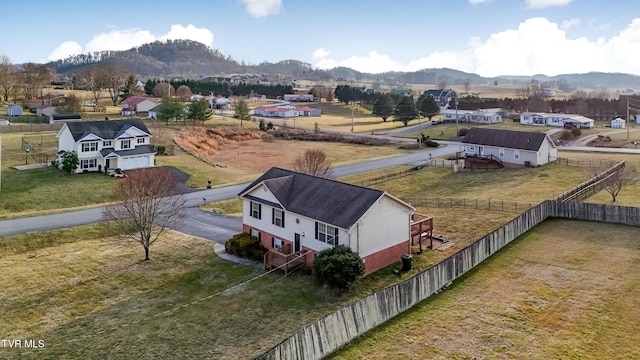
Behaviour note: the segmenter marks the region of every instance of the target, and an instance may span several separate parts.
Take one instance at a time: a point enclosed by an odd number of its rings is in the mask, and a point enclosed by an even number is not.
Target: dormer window
[[[112,141],[110,140],[106,140],[104,141],[103,142],[103,148],[108,148],[112,147]]]

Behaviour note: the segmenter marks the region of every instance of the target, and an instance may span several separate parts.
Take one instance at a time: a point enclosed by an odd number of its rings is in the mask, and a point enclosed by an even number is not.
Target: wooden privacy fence
[[[471,198],[455,198],[451,197],[447,198],[437,197],[403,197],[400,199],[416,207],[426,207],[449,208],[462,208],[482,210],[502,211],[513,212],[522,212],[536,205],[535,203],[521,202],[506,200]]]
[[[30,132],[53,131],[58,131],[62,127],[62,123],[47,124],[49,123],[31,123],[27,124],[16,124],[9,126],[0,126],[0,132],[7,133],[19,133]]]
[[[398,284],[391,286],[345,306],[334,312],[304,327],[256,359],[274,360],[295,359],[320,359],[330,354],[359,336],[424,300],[476,266],[519,236],[544,220],[549,212],[550,202],[546,201],[521,214],[516,218],[434,266]]]
[[[345,306],[330,314],[304,327],[263,354],[254,359],[269,360],[302,359],[320,359],[325,357],[356,338],[429,297],[485,260],[514,240],[549,217],[556,217],[577,220],[597,221],[611,223],[640,226],[640,208],[576,202],[565,202],[553,200],[548,200],[527,210],[512,220],[432,267],[398,284],[391,286]]]

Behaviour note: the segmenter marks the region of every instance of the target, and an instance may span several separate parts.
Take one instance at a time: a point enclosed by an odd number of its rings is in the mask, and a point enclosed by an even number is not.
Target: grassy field
[[[446,197],[496,199],[529,202],[540,202],[551,198],[590,178],[590,171],[586,168],[562,165],[552,163],[541,167],[532,168],[504,169],[499,171],[479,172],[454,172],[450,167],[428,167],[405,177],[371,186],[381,189],[400,197]],[[344,178],[345,181],[357,181],[366,175],[362,174]]]
[[[640,294],[640,251],[637,238],[637,229],[633,227],[561,220],[550,220],[541,224],[442,292],[360,338],[331,358],[336,359],[515,359],[635,359],[640,357],[640,303],[636,300]]]
[[[230,263],[215,256],[210,241],[172,232],[168,233],[151,248],[151,262],[142,262],[143,252],[140,245],[121,242],[105,234],[104,228],[94,225],[34,234],[0,238],[0,290],[0,310],[3,315],[0,330],[4,338],[41,339],[46,342],[46,348],[28,356],[38,358],[201,358],[234,359],[255,356],[297,330],[301,324],[308,323],[347,302],[382,288],[409,276],[447,256],[446,252],[426,252],[416,257],[414,270],[399,276],[392,273],[393,265],[360,280],[350,292],[337,294],[316,285],[312,277],[297,271],[286,277],[279,271],[263,276],[262,269]],[[506,219],[508,212],[493,217],[493,222],[479,221],[474,231],[484,234]],[[25,349],[0,348],[0,358],[19,358]],[[456,217],[473,218],[478,212],[456,210]],[[454,214],[446,209],[436,209],[441,214]]]

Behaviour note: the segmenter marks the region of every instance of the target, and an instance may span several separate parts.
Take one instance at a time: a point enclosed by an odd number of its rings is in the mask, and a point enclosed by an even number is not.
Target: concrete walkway
[[[236,256],[226,253],[225,246],[217,242],[214,242],[214,251],[220,258],[236,263],[248,266],[252,266],[260,269],[264,269],[263,264],[252,260],[240,258]]]

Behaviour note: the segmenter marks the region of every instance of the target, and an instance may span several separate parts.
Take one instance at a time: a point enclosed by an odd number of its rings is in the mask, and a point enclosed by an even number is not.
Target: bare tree
[[[87,68],[80,71],[76,74],[76,77],[83,86],[92,93],[94,102],[96,104],[98,104],[98,101],[104,89],[108,87],[108,81],[109,75],[104,67],[98,66]]]
[[[175,195],[174,188],[178,181],[170,172],[162,168],[149,168],[134,171],[116,185],[112,195],[113,203],[106,206],[103,212],[104,224],[124,239],[139,243],[143,246],[145,253],[145,261],[149,260],[149,248],[169,226],[181,220],[184,215],[185,199],[180,195]]]
[[[154,87],[152,91],[154,96],[159,97],[170,97],[175,94],[175,90],[172,85],[167,82],[158,82]]]
[[[16,71],[11,62],[10,58],[4,55],[0,55],[0,96],[3,101],[7,102],[17,82]]]
[[[181,85],[176,89],[175,93],[178,98],[183,101],[188,101],[192,94],[190,87],[186,85]]]
[[[611,174],[602,181],[602,188],[612,196],[612,202],[615,202],[621,190],[628,185],[638,181],[638,176],[635,168],[629,165],[622,167],[617,171]],[[596,166],[591,169],[594,176],[601,174],[605,171],[610,168],[610,164],[608,165]]]
[[[82,103],[81,99],[74,94],[72,94],[68,96],[67,95],[64,105],[58,107],[58,111],[63,114],[79,114],[82,110]]]
[[[127,85],[127,80],[131,73],[127,68],[113,64],[107,64],[102,67],[102,72],[104,75],[104,86],[108,89],[109,95],[112,101],[114,106],[117,106],[120,99],[121,94]]]
[[[53,77],[52,73],[43,64],[27,63],[23,65],[23,70],[21,74],[21,81],[24,87],[24,91],[25,99],[31,99],[36,98],[40,95],[43,85],[49,83]]]
[[[331,168],[331,163],[327,160],[326,155],[323,151],[316,149],[307,149],[304,153],[298,156],[293,163],[293,169],[298,172],[326,178],[334,178],[333,172]]]

